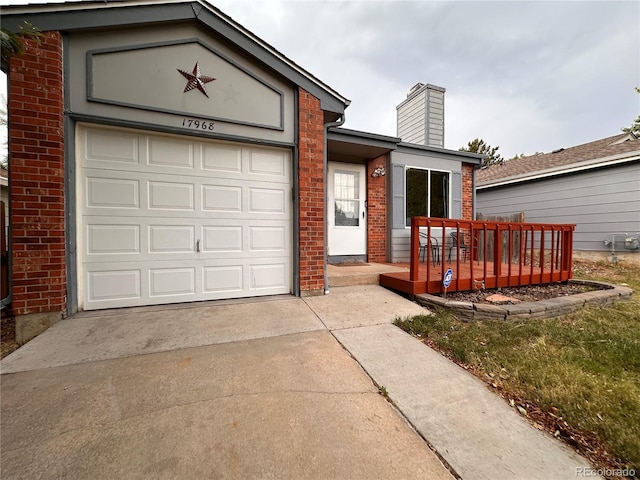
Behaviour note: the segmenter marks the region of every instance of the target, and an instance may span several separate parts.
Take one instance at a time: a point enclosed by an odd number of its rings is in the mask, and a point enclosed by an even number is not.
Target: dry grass
[[[575,277],[627,284],[636,292],[629,301],[607,306],[592,307],[559,319],[510,322],[501,321],[464,323],[452,318],[446,311],[395,323],[400,327],[424,340],[483,379],[516,407],[522,407],[539,428],[543,428],[562,438],[599,466],[618,468],[628,467],[640,472],[640,265],[577,262],[574,266]]]

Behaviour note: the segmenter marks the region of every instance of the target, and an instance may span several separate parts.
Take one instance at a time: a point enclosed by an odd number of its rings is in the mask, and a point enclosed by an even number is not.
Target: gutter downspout
[[[323,246],[323,260],[324,282],[324,293],[325,295],[329,294],[329,285],[327,269],[328,261],[328,227],[327,220],[328,204],[327,206],[328,198],[328,129],[332,127],[337,127],[343,125],[345,122],[345,114],[343,113],[338,121],[326,123],[324,126],[324,146],[323,150],[324,154],[323,162],[324,174],[324,189],[323,212],[324,221]]]

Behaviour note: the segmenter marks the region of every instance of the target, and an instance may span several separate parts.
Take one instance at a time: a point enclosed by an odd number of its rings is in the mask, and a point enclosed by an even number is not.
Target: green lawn
[[[396,321],[396,325],[423,340],[482,378],[523,413],[527,414],[535,423],[571,443],[598,465],[621,468],[625,466],[640,471],[640,266],[621,263],[617,264],[581,262],[574,264],[574,277],[628,284],[635,292],[630,301],[617,302],[613,305],[588,308],[565,317],[550,320],[496,321],[465,323],[452,318],[446,311],[439,311],[434,315]]]

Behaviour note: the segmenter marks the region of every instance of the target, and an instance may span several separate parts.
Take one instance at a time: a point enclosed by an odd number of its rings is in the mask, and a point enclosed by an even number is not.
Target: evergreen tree
[[[18,33],[5,28],[0,28],[1,63],[3,69],[8,69],[9,61],[11,57],[21,55],[24,50],[22,39],[22,36],[27,36],[36,41],[39,42],[42,37],[42,33],[39,29],[28,22],[24,21],[24,25],[20,26]]]
[[[630,127],[625,127],[620,130],[626,133],[633,133],[636,137],[640,137],[640,115],[638,115],[638,116],[634,121]],[[640,94],[640,89],[639,87],[635,87],[636,92]]]
[[[492,147],[484,142],[484,140],[476,138],[468,143],[467,147],[460,148],[459,151],[463,151],[486,155],[486,157],[483,161],[481,168],[486,168],[489,166],[503,164],[506,160],[497,152],[500,147]]]
[[[9,70],[9,62],[12,57],[21,55],[24,51],[23,36],[29,37],[39,43],[42,37],[42,32],[27,21],[20,27],[18,32],[14,32],[6,28],[0,28],[0,41],[1,65],[3,70]],[[2,105],[0,105],[0,128],[6,129],[7,125],[7,105],[6,98],[2,95]],[[4,170],[8,170],[8,158],[6,152],[6,142],[1,148],[0,168]]]

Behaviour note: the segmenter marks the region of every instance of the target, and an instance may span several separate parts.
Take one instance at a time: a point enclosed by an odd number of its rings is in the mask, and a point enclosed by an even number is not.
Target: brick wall
[[[9,91],[8,100],[9,122],[10,194],[12,205],[10,221],[12,244],[12,304],[15,315],[46,312],[64,312],[66,308],[66,277],[64,211],[64,168],[62,38],[58,32],[45,33],[39,45],[30,39],[25,41],[25,54],[11,59],[9,71]]]
[[[474,165],[462,163],[462,219],[469,220],[473,220],[473,185]]]
[[[367,162],[367,261],[372,262],[386,262],[386,240],[387,236],[386,209],[386,176],[371,177],[376,168],[387,168],[387,154]]]
[[[320,107],[320,100],[300,88],[298,95],[299,105],[299,215],[299,236],[300,288],[303,295],[323,294],[324,289],[324,137],[323,112]]]

